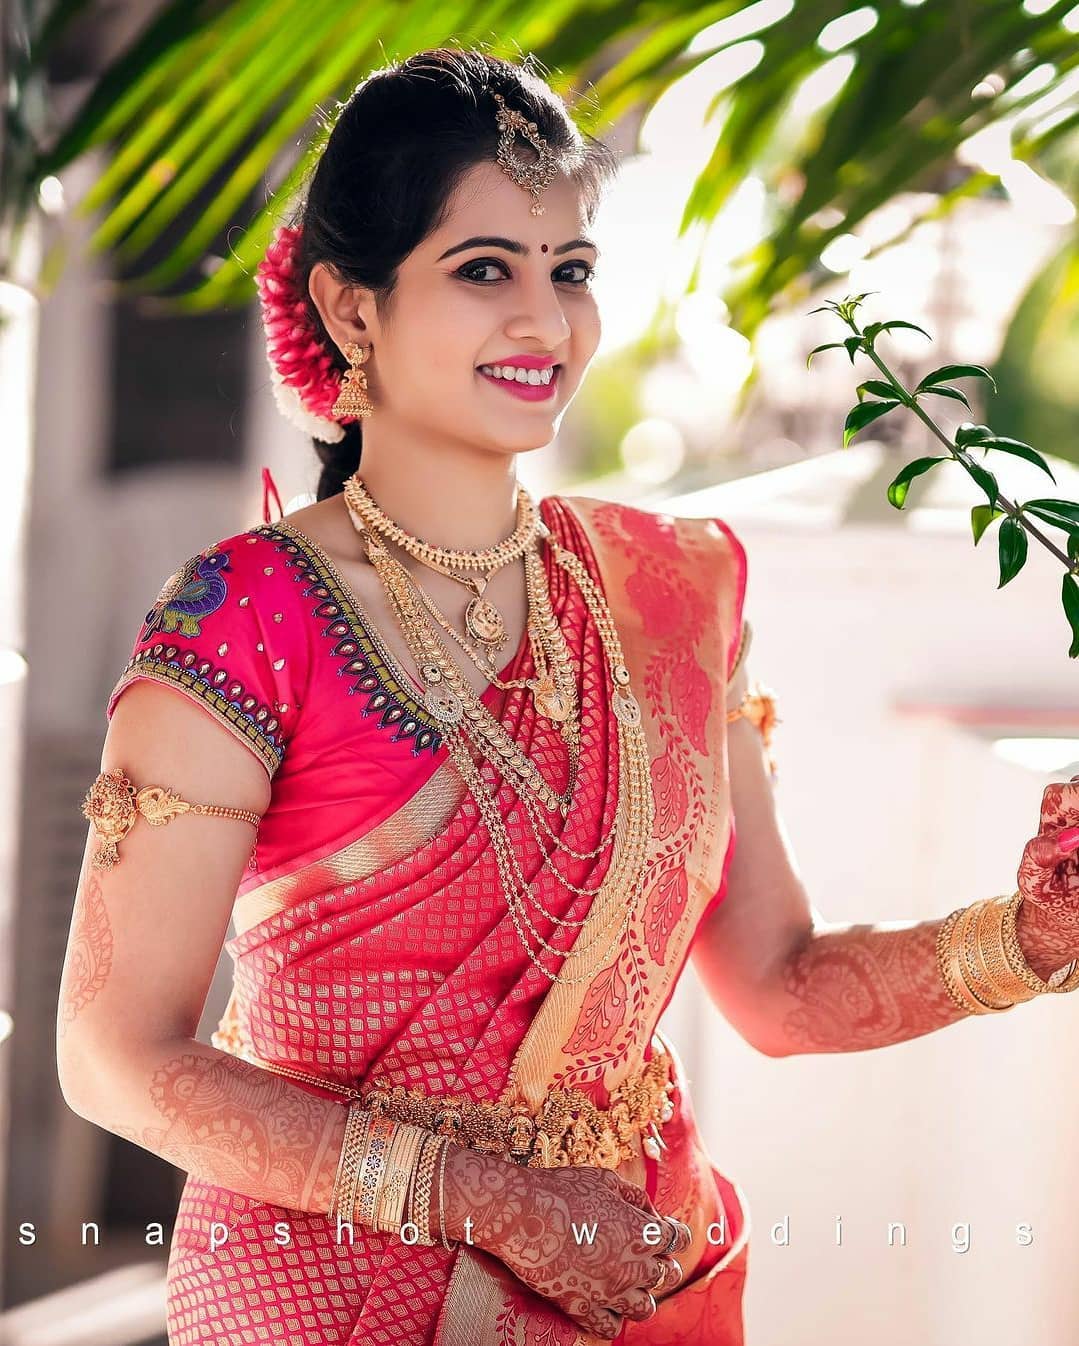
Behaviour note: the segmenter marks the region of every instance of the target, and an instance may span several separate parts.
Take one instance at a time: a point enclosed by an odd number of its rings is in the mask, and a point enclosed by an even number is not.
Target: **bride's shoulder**
[[[745,550],[740,538],[723,518],[707,514],[686,514],[652,505],[648,506],[584,495],[564,495],[557,498],[583,519],[593,532],[604,540],[631,549],[639,548],[659,555],[711,553],[731,557],[744,567]]]

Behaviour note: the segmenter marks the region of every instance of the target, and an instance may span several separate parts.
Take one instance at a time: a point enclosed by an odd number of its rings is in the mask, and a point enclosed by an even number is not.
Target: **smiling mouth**
[[[562,368],[561,363],[550,367],[550,378],[544,382],[542,375],[548,371],[525,371],[525,377],[505,377],[492,371],[500,366],[478,366],[475,371],[488,382],[502,387],[504,391],[522,400],[531,401],[541,401],[549,399],[557,388]]]

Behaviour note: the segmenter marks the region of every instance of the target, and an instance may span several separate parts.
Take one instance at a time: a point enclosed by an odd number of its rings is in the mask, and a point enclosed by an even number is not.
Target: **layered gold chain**
[[[647,745],[613,617],[602,594],[578,556],[554,542],[523,488],[518,488],[518,528],[512,537],[483,552],[459,552],[425,544],[382,515],[376,528],[368,527],[373,502],[361,495],[356,476],[346,483],[346,503],[424,683],[423,703],[442,728],[448,751],[476,804],[489,835],[511,918],[528,957],[553,983],[576,983],[591,977],[622,936],[638,904],[642,890],[654,812]],[[486,672],[481,661],[383,541],[399,542],[410,555],[450,566],[502,564],[511,553],[524,557],[528,598],[528,631],[538,677],[495,684],[530,687],[540,714],[545,700],[568,748],[569,766],[567,789],[557,792],[471,687],[438,632],[443,630]],[[543,813],[569,814],[579,777],[579,715],[576,677],[564,635],[554,615],[537,538],[551,545],[554,559],[579,587],[600,636],[610,671],[612,708],[618,721],[619,783],[614,822],[596,847],[577,852],[555,834]],[[525,877],[498,803],[473,754],[491,763],[517,793],[548,870],[567,890],[594,898],[582,920],[564,919],[549,911]],[[594,858],[613,842],[613,851],[604,879],[594,887],[572,885],[552,859],[561,850],[579,860]],[[578,976],[549,972],[531,941],[566,962],[583,958],[601,942],[619,911],[622,916],[599,956]],[[571,949],[561,950],[544,939],[528,914],[529,903],[552,924],[580,929]],[[541,832],[555,844],[547,853]],[[363,511],[351,506],[361,500]]]

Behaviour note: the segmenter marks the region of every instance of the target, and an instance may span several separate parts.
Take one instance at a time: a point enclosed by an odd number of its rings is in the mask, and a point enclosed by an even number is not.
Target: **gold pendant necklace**
[[[345,481],[344,498],[350,512],[368,528],[400,546],[417,561],[467,587],[474,594],[465,611],[465,627],[471,639],[484,647],[489,664],[493,664],[497,652],[505,645],[508,635],[502,613],[484,594],[491,579],[499,569],[520,557],[534,542],[538,520],[534,505],[527,491],[519,484],[517,490],[517,523],[514,534],[489,548],[473,551],[437,547],[409,533],[383,512],[371,496],[357,473]],[[463,570],[482,572],[476,575],[456,573]]]

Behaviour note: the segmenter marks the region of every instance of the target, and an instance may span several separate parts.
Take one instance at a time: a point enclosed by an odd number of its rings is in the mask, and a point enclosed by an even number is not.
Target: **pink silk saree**
[[[675,1113],[661,1130],[665,1149],[657,1162],[640,1150],[618,1170],[694,1229],[693,1245],[680,1257],[686,1276],[647,1322],[626,1321],[617,1340],[629,1346],[690,1342],[740,1346],[750,1220],[740,1190],[712,1164],[699,1135],[678,1054],[656,1030],[704,914],[723,897],[735,839],[727,772],[725,690],[740,631],[746,572],[744,550],[721,521],[680,519],[592,499],[551,496],[539,507],[556,540],[580,556],[610,602],[642,711],[656,808],[644,895],[616,950],[583,983],[554,985],[528,960],[506,906],[486,831],[422,702],[420,685],[386,648],[364,609],[323,552],[284,519],[228,538],[185,563],[162,589],[108,702],[109,716],[125,686],[141,676],[164,682],[201,704],[256,754],[272,779],[272,798],[234,908],[234,990],[211,1042],[239,1056],[354,1085],[366,1077],[494,1102],[518,1093],[535,1105],[551,1087],[583,1089],[599,1105],[659,1047],[673,1052]],[[359,1223],[338,1242],[326,1216],[256,1200],[187,1176],[168,1256],[167,1325],[172,1346],[279,1339],[310,1346],[362,1343],[450,1346],[594,1346],[598,1341],[479,1248],[416,1247]],[[553,825],[578,852],[593,849],[612,823],[617,795],[618,741],[600,638],[577,587],[544,548],[553,606],[581,674],[581,776],[570,815]],[[489,686],[483,698],[559,790],[566,784],[565,752],[556,726],[535,714],[529,693]],[[592,902],[619,902],[602,884],[612,848],[587,861],[555,856],[560,873],[596,894],[577,894],[542,872],[543,902],[562,919],[581,920]],[[484,768],[529,882],[544,860],[511,788]],[[544,940],[565,952],[576,930],[531,913]],[[504,675],[518,678],[534,671],[524,637]],[[227,1243],[209,1251],[210,1222],[227,1227]],[[289,1225],[289,1244],[274,1238],[278,1221]]]

